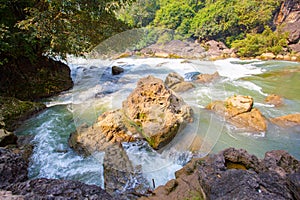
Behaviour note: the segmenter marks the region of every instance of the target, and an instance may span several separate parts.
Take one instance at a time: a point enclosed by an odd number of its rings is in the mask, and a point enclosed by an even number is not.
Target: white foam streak
[[[263,71],[261,68],[256,67],[252,64],[242,64],[244,65],[236,64],[232,64],[233,61],[240,61],[239,59],[231,58],[230,59],[220,60],[215,61],[214,63],[216,66],[218,72],[221,76],[230,78],[231,80],[235,80],[240,78],[256,74],[260,74],[264,72]]]

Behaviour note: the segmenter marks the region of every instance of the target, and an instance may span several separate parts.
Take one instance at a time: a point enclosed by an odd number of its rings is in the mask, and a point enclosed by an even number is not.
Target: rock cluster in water
[[[163,200],[171,199],[175,200],[184,199],[279,199],[299,199],[300,195],[300,162],[283,150],[274,150],[266,153],[264,159],[259,159],[255,156],[242,149],[238,150],[233,148],[229,148],[217,154],[210,155],[204,158],[194,158],[185,166],[180,170],[176,172],[176,179],[171,180],[165,185],[157,188],[150,197],[144,197],[140,200],[152,199]]]
[[[139,80],[136,88],[123,103],[122,109],[108,112],[101,115],[93,126],[89,127],[81,128],[70,136],[69,143],[74,149],[81,153],[89,154],[96,151],[103,151],[109,146],[117,143],[134,141],[138,138],[146,139],[150,145],[155,149],[159,149],[169,143],[175,136],[180,128],[183,128],[185,124],[192,121],[192,108],[186,104],[183,99],[171,90],[167,88],[163,81],[152,76],[148,76]]]
[[[88,185],[75,181],[66,180],[46,179],[45,178],[32,180],[28,180],[27,174],[28,162],[24,159],[22,154],[16,153],[11,150],[0,147],[0,199],[41,199],[105,199],[109,200],[113,198],[105,191],[98,186]]]
[[[249,96],[245,96],[237,95],[238,96],[233,96],[228,98],[224,101],[217,101],[210,103],[207,107],[207,109],[211,110],[222,116],[228,121],[234,125],[239,128],[242,128],[252,132],[257,132],[257,133],[266,131],[267,125],[266,119],[265,118],[257,108],[253,108],[253,98]]]

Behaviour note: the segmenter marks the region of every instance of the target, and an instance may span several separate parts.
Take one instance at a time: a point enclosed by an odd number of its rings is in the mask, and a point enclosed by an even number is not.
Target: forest
[[[80,55],[88,51],[105,39],[115,34],[132,28],[147,27],[154,27],[175,30],[176,38],[182,40],[191,38],[200,41],[215,40],[224,42],[227,46],[237,48],[240,56],[255,56],[267,50],[278,55],[287,45],[287,34],[281,33],[279,28],[274,32],[276,28],[273,22],[274,15],[280,9],[281,1],[275,0],[244,0],[240,1],[234,0],[137,0],[107,0],[103,1],[65,0],[42,1],[38,0],[9,1],[1,0],[0,11],[1,15],[0,24],[0,49],[1,65],[10,60],[25,56],[32,61],[42,55],[58,55],[63,58],[68,54]]]

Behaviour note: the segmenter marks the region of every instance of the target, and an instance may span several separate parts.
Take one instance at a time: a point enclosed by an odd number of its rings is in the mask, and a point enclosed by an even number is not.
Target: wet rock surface
[[[209,83],[220,78],[220,76],[218,72],[216,72],[212,74],[200,74],[196,76],[195,82],[198,83]]]
[[[265,99],[265,102],[269,104],[271,104],[275,106],[278,106],[283,105],[283,98],[281,96],[274,94],[270,94],[272,95],[268,95]]]
[[[213,154],[203,158],[195,158],[180,170],[176,172],[176,179],[168,182],[165,186],[159,187],[154,191],[152,196],[143,199],[190,199],[194,198],[203,199],[297,199],[299,183],[300,183],[299,176],[300,165],[299,161],[283,150],[267,152],[264,159],[259,159],[255,156],[242,149],[238,150],[233,148],[229,148],[217,154]],[[180,193],[182,195],[176,196],[180,191],[187,191]],[[193,194],[192,196],[182,196]],[[183,182],[180,180],[187,180]]]
[[[165,83],[167,87],[171,89],[175,92],[184,92],[189,90],[195,87],[193,84],[193,83],[185,81],[184,78],[177,73],[175,72],[169,73],[165,80]]]
[[[130,133],[125,125],[124,120],[123,111],[119,110],[111,111],[106,112],[99,116],[96,123],[89,127],[86,125],[79,127],[76,132],[72,133],[69,139],[69,145],[78,152],[85,155],[89,155],[96,151],[103,151],[108,147],[112,145],[117,143],[135,141],[135,136]]]
[[[238,95],[230,97],[224,101],[216,101],[209,104],[206,108],[215,112],[221,116],[223,116],[225,119],[227,121],[239,128],[249,131],[258,133],[266,131],[267,127],[266,119],[257,108],[253,108],[253,98],[249,96],[244,96]]]
[[[298,126],[300,125],[300,113],[294,113],[296,114],[291,114],[283,116],[272,118],[269,120],[273,123],[281,127],[285,128],[289,127]]]

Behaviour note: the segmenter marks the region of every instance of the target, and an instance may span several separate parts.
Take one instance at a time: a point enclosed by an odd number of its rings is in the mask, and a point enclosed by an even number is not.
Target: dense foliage
[[[22,56],[33,59],[42,54],[47,54],[64,56],[68,53],[77,55],[88,50],[100,42],[114,34],[125,30],[127,26],[115,17],[114,11],[132,0],[95,0],[91,1],[83,0],[21,0],[0,0],[0,13],[1,17],[0,22],[0,55],[2,63],[10,59],[16,59]]]
[[[244,57],[248,57],[261,55],[261,54],[269,52],[273,53],[276,55],[282,52],[284,47],[285,49],[287,46],[287,42],[288,34],[283,34],[279,32],[281,31],[273,32],[269,27],[265,27],[267,28],[260,34],[247,34],[246,38],[241,40],[237,40],[233,42],[232,47],[238,49],[238,55]]]
[[[274,30],[273,19],[276,12],[280,9],[281,1],[275,0],[188,0],[137,0],[134,4],[134,8],[124,9],[118,16],[127,22],[133,27],[154,27],[164,29],[172,29],[175,33],[174,39],[182,39],[191,38],[206,41],[211,39],[224,42],[230,47],[234,41],[244,39],[248,33],[255,38],[267,37],[267,33],[274,33],[270,29]],[[239,45],[235,45],[236,48],[242,48],[242,43],[252,42],[247,35],[248,39],[243,40]],[[171,35],[161,34],[162,40],[168,40]],[[264,34],[260,34],[265,30],[265,26],[270,28]],[[285,36],[277,33],[276,37],[285,38]],[[270,38],[262,38],[263,41],[268,41]],[[279,50],[277,45],[275,53]],[[279,45],[286,45],[281,42]],[[265,46],[270,43],[266,42]]]

